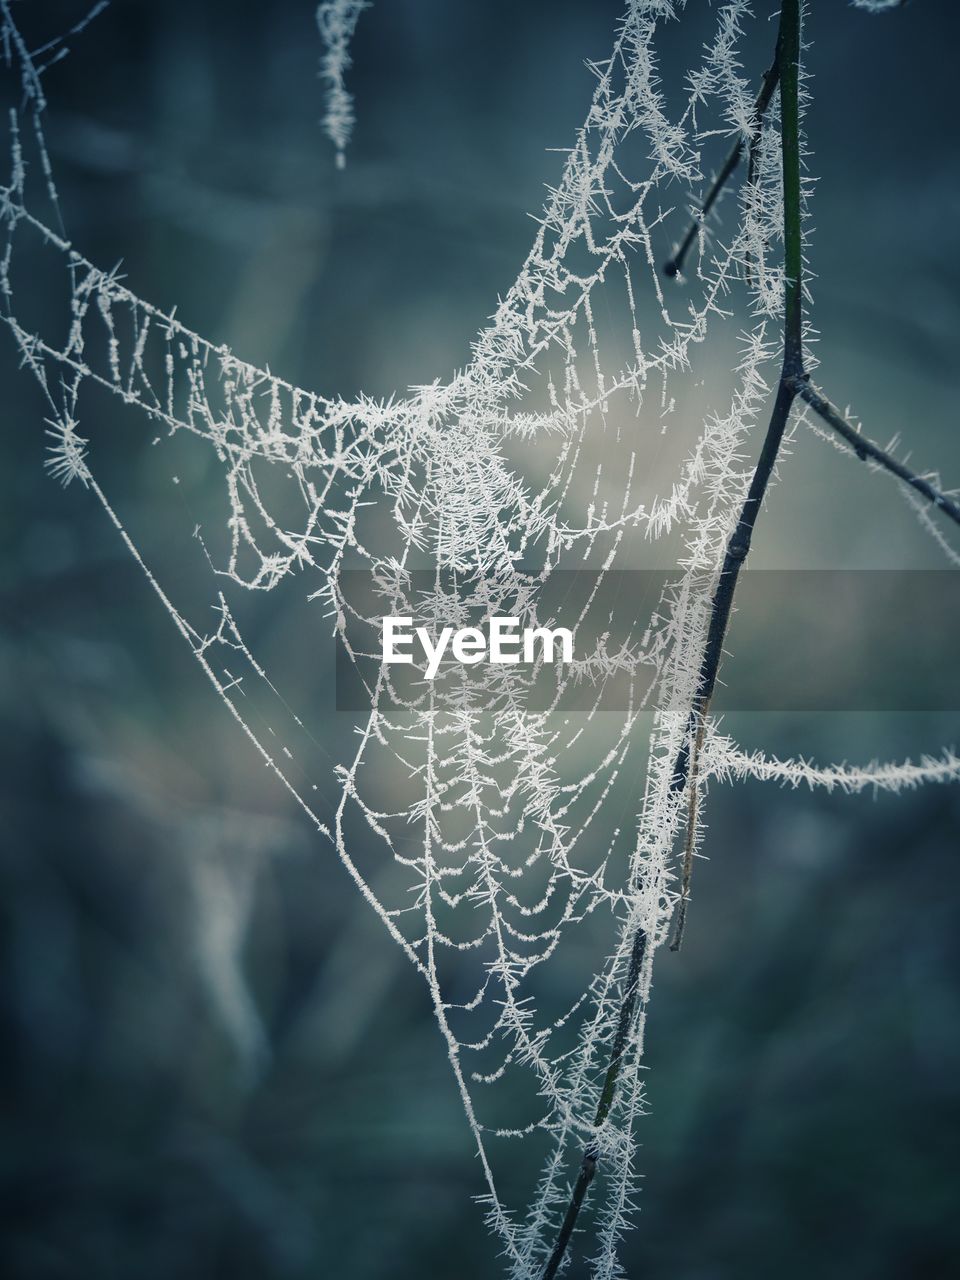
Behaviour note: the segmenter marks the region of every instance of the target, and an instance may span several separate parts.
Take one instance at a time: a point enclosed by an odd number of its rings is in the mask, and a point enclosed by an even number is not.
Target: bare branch
[[[802,252],[799,111],[800,0],[783,0],[774,66],[764,77],[764,110],[778,81],[781,94],[781,133],[784,199],[784,261],[785,265],[783,365],[766,437],[736,526],[728,545],[712,605],[709,628],[698,688],[674,777],[675,790],[697,783],[690,766],[717,677],[737,579],[750,547],[753,530],[774,468],[793,402],[798,394],[797,380],[803,373],[802,350]],[[606,1119],[614,1103],[624,1051],[637,1016],[639,976],[647,940],[645,928],[638,926],[633,938],[631,957],[614,1040],[594,1125],[597,1130]],[[598,1163],[596,1139],[586,1146],[558,1236],[541,1280],[554,1280],[562,1263]],[[681,917],[685,917],[692,867],[692,844],[685,859]],[[742,141],[734,159],[722,170],[729,176],[742,150]],[[688,811],[688,827],[696,821],[695,800]],[[684,246],[671,261],[677,274]],[[721,184],[719,175],[711,194],[714,200]],[[678,922],[678,934],[682,938],[682,918]]]
[[[754,105],[754,121],[751,135],[747,140],[741,135],[731,149],[724,163],[714,179],[705,198],[698,216],[693,219],[686,233],[670,259],[664,264],[663,272],[672,279],[681,273],[687,255],[697,235],[727,183],[736,169],[742,156],[746,140],[750,155],[750,166],[748,170],[748,182],[753,180],[753,157],[760,130],[761,124],[779,79],[779,58],[775,55],[773,62],[763,77],[760,90]]]
[[[930,503],[960,526],[960,504],[946,495],[928,480],[915,473],[884,450],[863,436],[804,374],[794,379],[795,393],[815,411],[820,418],[850,444],[853,450],[862,461],[870,461],[882,467],[919,493]]]
[[[641,927],[635,932],[625,986],[625,992],[619,1013],[617,1028],[594,1121],[594,1128],[599,1129],[608,1116],[614,1101],[621,1068],[636,1010],[642,966],[646,951],[647,932]],[[563,1259],[588,1189],[596,1172],[598,1160],[598,1151],[595,1143],[589,1143],[584,1152],[577,1179],[553,1250],[543,1274],[543,1280],[553,1280]]]

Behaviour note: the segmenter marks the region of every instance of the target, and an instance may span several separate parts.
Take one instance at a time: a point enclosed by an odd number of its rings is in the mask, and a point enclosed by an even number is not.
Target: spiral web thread
[[[689,806],[669,785],[695,695],[715,579],[750,478],[749,462],[780,354],[782,211],[776,98],[759,132],[752,183],[728,201],[726,240],[701,238],[691,277],[665,293],[657,266],[687,215],[680,193],[699,188],[719,146],[753,131],[753,86],[738,57],[752,7],[740,0],[719,7],[713,36],[674,102],[658,83],[656,36],[684,7],[664,0],[630,0],[608,60],[594,66],[594,98],[542,212],[530,252],[460,374],[388,402],[332,399],[294,386],[200,337],[82,257],[65,234],[42,128],[44,70],[65,47],[57,41],[31,53],[1,0],[5,56],[24,93],[10,120],[11,179],[1,192],[3,319],[46,400],[50,474],[94,493],[238,725],[321,831],[428,988],[487,1182],[483,1200],[515,1280],[541,1273],[584,1144],[592,1144],[602,1168],[593,1192],[595,1277],[620,1276],[616,1245],[634,1207],[634,1125],[644,1109],[641,1062],[651,967],[677,902],[674,854]],[[368,704],[335,765],[332,804],[299,752],[310,731],[245,640],[227,594],[294,587],[361,668],[365,653],[349,638],[384,615],[409,614],[438,628],[505,613],[539,625],[554,619],[544,602],[559,571],[589,564],[595,586],[575,609],[576,661],[558,671],[546,706],[533,705],[537,671],[445,665],[435,681],[399,685],[387,667],[363,668]],[[218,460],[228,514],[223,530],[196,529],[202,563],[213,571],[215,628],[192,623],[174,601],[178,584],[160,583],[97,480],[79,404],[91,385],[113,394],[151,427],[154,444],[189,435]],[[820,766],[743,751],[709,722],[692,786],[747,777],[854,792],[958,779],[960,761],[951,750],[916,763]],[[669,545],[677,569],[662,597],[626,626],[604,610],[601,584],[638,546]],[[16,249],[28,238],[57,265],[65,295],[61,332],[42,331],[20,316]],[[647,936],[638,1003],[613,1108],[598,1130],[593,1123],[637,929]],[[541,1143],[542,1173],[526,1211],[510,1210],[496,1190],[495,1168],[520,1138]],[[709,333],[740,353],[723,402],[703,390]],[[568,940],[596,912],[615,947],[585,975]],[[344,585],[354,569],[366,572],[375,599],[363,610]],[[676,445],[665,479],[646,463],[665,437]],[[553,1009],[547,962],[559,965],[568,1005]],[[249,710],[254,686],[271,706],[269,724]],[[613,713],[602,699],[614,680],[620,692]],[[580,710],[562,710],[572,689]]]

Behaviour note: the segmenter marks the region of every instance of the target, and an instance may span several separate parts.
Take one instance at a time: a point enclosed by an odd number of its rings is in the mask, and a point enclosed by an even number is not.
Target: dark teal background
[[[330,1274],[357,1280],[486,1280],[499,1274],[496,1246],[481,1226],[479,1171],[425,991],[349,883],[329,846],[314,836],[236,731],[92,496],[45,476],[41,404],[2,333],[0,664],[0,1022],[2,1101],[0,1240],[5,1274],[18,1280],[296,1280]],[[359,119],[342,174],[319,127],[318,44],[311,3],[116,2],[47,77],[49,135],[71,238],[104,268],[121,261],[131,289],[254,362],[321,392],[386,394],[451,374],[523,259],[538,208],[588,104],[593,82],[582,61],[607,55],[618,7],[601,1],[378,0],[359,22],[351,79]],[[641,1215],[623,1251],[629,1277],[657,1280],[907,1280],[954,1275],[960,1263],[957,1168],[960,989],[957,789],[933,788],[893,798],[825,796],[749,784],[710,792],[708,836],[683,953],[659,957],[648,1034],[650,1116],[640,1124]],[[926,2],[875,18],[830,0],[812,0],[808,133],[818,180],[809,252],[824,385],[883,444],[899,431],[913,463],[960,484],[956,402],[960,291],[954,231],[960,217],[955,59],[960,23],[955,5]],[[764,513],[751,562],[765,568],[932,568],[944,564],[889,481],[802,436]],[[125,515],[150,532],[148,552],[162,579],[183,576],[180,537],[217,482],[211,471],[188,474],[175,501],[142,422],[105,402],[84,423],[96,472]],[[953,712],[731,713],[725,725],[749,746],[855,761],[913,755],[959,739]],[[198,961],[197,861],[229,869],[213,898],[252,894],[241,962],[264,1038],[229,1023]],[[664,80],[673,87],[712,26],[717,7],[693,1],[664,44]],[[59,3],[14,6],[25,28],[45,35],[69,25],[82,9]],[[256,643],[292,662],[282,617],[261,612]],[[894,687],[923,645],[893,654],[877,640]],[[772,22],[746,48],[755,76],[769,63]],[[520,1149],[509,1187],[518,1195],[534,1176]],[[313,728],[335,742],[344,724],[330,715]]]

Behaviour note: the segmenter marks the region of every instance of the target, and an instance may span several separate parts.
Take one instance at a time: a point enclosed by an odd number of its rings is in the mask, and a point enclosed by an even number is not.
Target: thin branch
[[[783,365],[773,410],[761,453],[735,529],[729,541],[713,603],[705,653],[685,743],[674,776],[674,786],[683,789],[690,773],[690,753],[715,685],[738,574],[750,547],[753,530],[777,457],[794,399],[798,395],[797,381],[803,374],[802,347],[802,254],[799,107],[800,0],[783,0],[774,66],[766,74],[761,94],[764,110],[779,79],[781,98],[781,142],[783,171],[785,268]],[[637,1014],[640,972],[647,945],[646,929],[638,927],[634,936],[629,967],[614,1040],[593,1128],[600,1129],[614,1105],[623,1057]],[[563,1261],[589,1187],[597,1171],[599,1153],[596,1138],[586,1146],[557,1239],[541,1280],[554,1280]],[[728,178],[742,150],[742,140],[734,160],[723,168]],[[683,261],[680,249],[671,262]]]
[[[677,907],[675,933],[669,949],[675,953],[681,949],[684,936],[693,871],[696,841],[699,795],[698,779],[700,754],[705,734],[707,707],[704,708],[694,743],[689,779],[687,825],[683,858],[680,897]]]
[[[752,132],[747,140],[742,134],[733,145],[723,165],[715,177],[697,217],[692,220],[684,237],[677,247],[672,257],[664,264],[663,271],[671,279],[682,272],[685,259],[699,232],[724,188],[739,164],[746,143],[749,149],[748,183],[753,180],[754,154],[761,124],[779,79],[779,57],[775,54],[773,62],[763,76],[760,89],[754,104]]]
[[[795,379],[796,394],[814,410],[820,418],[850,444],[853,450],[862,461],[871,461],[882,467],[922,495],[925,499],[960,526],[960,504],[946,495],[930,482],[909,469],[888,453],[865,437],[845,417],[804,375]]]
[[[802,343],[802,297],[803,293],[799,121],[799,0],[784,0],[777,50],[780,64],[781,134],[784,204],[784,340],[782,372],[765,441],[738,522],[728,544],[712,605],[706,646],[701,666],[696,698],[690,714],[687,732],[674,769],[673,790],[682,791],[687,784],[690,768],[691,743],[713,695],[739,572],[749,551],[757,518],[771,477],[794,399],[804,378]]]
[[[712,604],[706,647],[701,665],[697,693],[689,718],[687,731],[674,768],[672,787],[675,792],[682,791],[687,785],[690,773],[691,744],[699,724],[704,718],[715,688],[738,577],[749,550],[758,514],[770,480],[793,402],[798,392],[791,386],[792,378],[782,375],[763,448],[735,529],[728,544]]]
[[[596,1131],[606,1120],[614,1101],[622,1063],[634,1017],[639,991],[642,966],[646,951],[646,931],[639,927],[634,937],[626,982],[625,995],[620,1009],[616,1033],[593,1126]],[[577,1179],[553,1250],[543,1274],[543,1280],[553,1280],[562,1262],[588,1189],[596,1172],[599,1153],[595,1142],[591,1142],[584,1151]]]

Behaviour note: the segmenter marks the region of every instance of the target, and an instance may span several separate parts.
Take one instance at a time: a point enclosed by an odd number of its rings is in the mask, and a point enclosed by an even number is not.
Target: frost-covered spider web
[[[84,258],[65,233],[42,130],[43,73],[63,45],[29,51],[1,0],[6,60],[19,76],[24,101],[10,116],[11,181],[2,191],[4,320],[46,400],[50,472],[94,493],[238,725],[321,831],[428,988],[486,1178],[485,1204],[514,1278],[542,1271],[584,1146],[595,1152],[593,1274],[619,1275],[615,1249],[632,1211],[634,1127],[644,1108],[641,1062],[651,967],[677,904],[676,846],[689,820],[700,838],[700,813],[673,784],[675,761],[689,731],[716,577],[749,482],[755,442],[779,368],[783,295],[780,160],[776,98],[756,137],[752,182],[730,199],[724,239],[701,238],[685,287],[664,292],[659,265],[687,219],[686,202],[731,138],[754,134],[754,77],[738,55],[752,9],[740,0],[719,7],[714,32],[678,94],[658,83],[656,37],[684,8],[663,0],[630,0],[608,60],[596,65],[592,104],[545,205],[531,250],[460,374],[389,401],[346,401],[297,388],[202,338]],[[82,417],[87,396],[118,396],[159,452],[184,439],[214,455],[223,483],[223,521],[196,527],[197,575],[214,585],[205,609],[179,602],[182,583],[161,581],[98,479]],[[310,611],[304,644],[338,637],[367,700],[333,765],[317,761],[311,712],[259,658],[242,622],[245,597],[291,591]],[[542,669],[445,665],[435,681],[400,680],[370,658],[379,618],[406,614],[438,629],[499,615],[573,627],[577,656],[542,685]],[[957,779],[960,762],[951,752],[912,765],[818,766],[745,752],[708,723],[692,787],[743,775],[854,791]],[[64,305],[59,326],[35,320],[19,269],[25,240],[58,277]],[[659,598],[623,600],[615,574],[653,544],[677,567]],[[525,1210],[506,1203],[497,1184],[517,1141],[539,1143],[543,1172]],[[638,976],[640,994],[612,1107],[599,1129],[594,1120],[626,990]],[[728,386],[707,386],[706,336],[730,355]],[[580,945],[579,925],[601,914],[607,950],[594,956]],[[563,574],[586,568],[586,590],[571,602]]]

